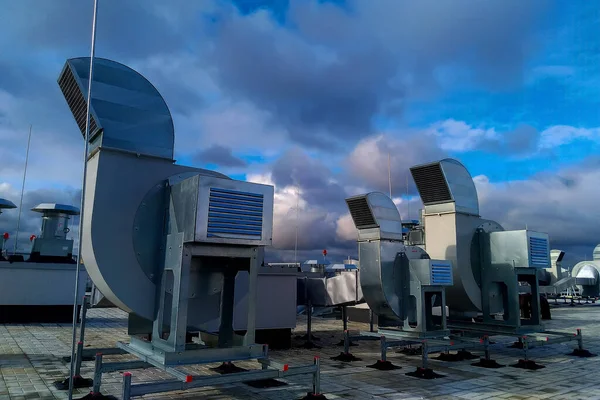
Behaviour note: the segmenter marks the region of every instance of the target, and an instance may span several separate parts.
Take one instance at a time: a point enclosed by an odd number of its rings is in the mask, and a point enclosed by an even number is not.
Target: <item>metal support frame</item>
[[[429,354],[433,353],[455,351],[465,351],[471,349],[483,349],[484,357],[480,362],[472,365],[487,367],[494,363],[493,368],[503,367],[490,358],[490,339],[491,335],[484,335],[480,338],[468,336],[471,332],[465,332],[467,336],[452,335],[447,338],[432,338],[418,339],[403,331],[387,331],[383,333],[381,331],[376,333],[366,332],[360,332],[364,336],[379,336],[381,340],[381,356],[378,363],[387,363],[387,348],[421,344],[421,361],[420,374],[424,375],[428,371],[432,371],[429,367]],[[577,329],[575,334],[553,331],[544,332],[555,337],[541,337],[524,335],[518,338],[523,342],[524,357],[518,361],[523,364],[536,367],[531,369],[543,368],[543,366],[534,366],[535,362],[529,359],[528,351],[537,347],[573,341],[577,341],[577,348],[570,355],[582,357],[592,357],[596,355],[587,352],[583,347],[583,339],[581,329]],[[417,373],[409,373],[409,375],[428,378],[427,376],[421,376]]]
[[[137,384],[131,384],[132,374],[128,372],[123,373],[122,400],[128,400],[133,397],[149,394],[191,389],[200,387],[254,381],[268,379],[285,378],[298,375],[311,374],[313,378],[311,395],[316,396],[321,395],[320,379],[320,357],[315,357],[312,365],[291,367],[287,364],[278,363],[267,358],[267,349],[265,345],[264,358],[256,358],[261,365],[261,369],[247,371],[221,375],[195,375],[183,369],[179,368],[161,366],[159,367],[177,379]],[[147,362],[142,360],[104,363],[101,352],[96,357],[93,394],[100,394],[102,374],[115,371],[140,369],[160,366],[151,360]]]
[[[124,373],[122,392],[124,400],[133,396],[228,383],[252,381],[303,374],[313,374],[313,395],[320,395],[320,368],[319,359],[315,358],[313,365],[290,368],[287,364],[281,365],[268,359],[268,346],[255,344],[255,326],[258,262],[257,247],[204,246],[192,243],[184,243],[182,233],[167,235],[167,245],[165,255],[165,266],[159,291],[159,300],[157,317],[153,324],[153,332],[151,342],[131,335],[130,343],[117,342],[117,346],[121,351],[138,357],[136,361],[104,363],[101,354],[96,354],[96,366],[94,378],[93,393],[100,393],[102,373],[130,369],[154,367],[162,370],[173,376],[175,380],[153,382],[133,385],[131,381],[131,373]],[[235,278],[238,268],[223,268],[224,281],[221,299],[221,322],[219,330],[217,348],[198,343],[187,343],[186,336],[188,328],[188,300],[190,269],[193,257],[205,257],[244,258],[249,260],[248,317],[247,327],[243,345],[233,346],[233,326],[234,288]],[[261,370],[239,372],[217,376],[196,376],[182,368],[183,366],[221,362],[228,362],[256,359],[262,366]],[[172,294],[172,301],[169,306],[165,300],[167,290]],[[172,278],[172,288],[167,286],[167,274]],[[170,321],[165,317],[170,310]]]

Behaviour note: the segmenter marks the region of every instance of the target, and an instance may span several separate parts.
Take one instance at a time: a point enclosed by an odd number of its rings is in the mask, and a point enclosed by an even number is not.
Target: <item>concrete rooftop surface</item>
[[[600,357],[580,358],[568,355],[578,344],[574,341],[531,349],[527,356],[546,368],[533,371],[510,367],[523,357],[523,350],[507,347],[516,339],[507,337],[495,338],[490,357],[506,367],[497,369],[488,369],[472,366],[469,360],[450,362],[435,360],[436,354],[430,354],[430,367],[443,378],[425,380],[405,375],[420,365],[421,357],[402,354],[393,349],[388,350],[388,360],[402,369],[381,371],[366,367],[380,359],[379,341],[359,341],[357,346],[350,347],[350,352],[362,360],[345,363],[330,358],[339,355],[343,348],[337,345],[342,337],[342,324],[340,320],[313,318],[313,334],[320,339],[314,342],[322,348],[308,350],[300,347],[304,341],[298,337],[306,330],[305,318],[300,318],[294,336],[294,348],[286,351],[270,351],[271,358],[291,366],[311,364],[315,355],[321,356],[321,389],[328,399],[473,399],[600,399]],[[66,378],[69,374],[69,364],[63,361],[63,357],[70,355],[71,328],[70,324],[0,324],[0,399],[67,399],[67,391],[57,391],[52,382]],[[284,380],[288,385],[259,390],[243,383],[143,396],[144,399],[246,399],[277,400],[300,399],[311,389],[312,377],[307,375]],[[600,305],[584,304],[575,306],[560,305],[552,308],[552,321],[546,321],[546,329],[572,333],[579,327],[583,330],[584,348],[596,354],[600,354]],[[118,341],[128,341],[126,313],[114,308],[89,310],[85,341],[86,348],[111,347]],[[120,396],[123,371],[103,374],[101,394]],[[170,378],[167,374],[157,369],[131,370],[133,384]],[[94,361],[82,363],[81,376],[93,379]],[[215,364],[187,368],[197,373],[216,374],[209,369]],[[352,334],[369,329],[366,324],[348,323]],[[104,356],[104,361],[131,360],[133,356]],[[73,399],[77,399],[89,393],[92,388],[76,389]],[[258,362],[240,362],[234,364],[246,368],[259,368]],[[474,355],[483,355],[479,349],[474,349]]]

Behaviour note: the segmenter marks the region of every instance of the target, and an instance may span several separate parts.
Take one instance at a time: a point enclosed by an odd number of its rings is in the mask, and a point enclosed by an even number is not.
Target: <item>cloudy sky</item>
[[[99,0],[96,55],[127,64],[149,78],[164,96],[173,114],[176,136],[176,158],[179,163],[214,169],[236,178],[272,184],[276,187],[274,258],[292,260],[298,202],[300,259],[316,256],[325,248],[337,258],[356,255],[355,232],[345,208],[344,197],[372,190],[388,191],[387,164],[390,153],[394,197],[403,217],[416,218],[420,203],[408,171],[409,166],[450,156],[461,160],[475,177],[483,216],[497,221],[512,230],[526,227],[550,233],[553,247],[564,249],[570,259],[589,257],[600,238],[600,212],[595,198],[600,192],[600,9],[591,1],[497,0],[320,0]],[[18,204],[29,125],[34,127],[23,208],[23,247],[42,222],[28,209],[43,201],[78,205],[82,166],[83,140],[55,81],[67,57],[88,56],[93,0],[0,0],[0,195]],[[13,210],[0,215],[0,230],[14,233],[18,212]]]

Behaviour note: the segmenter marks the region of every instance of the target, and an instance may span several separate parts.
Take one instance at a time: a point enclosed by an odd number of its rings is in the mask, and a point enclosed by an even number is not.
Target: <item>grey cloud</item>
[[[117,2],[99,2],[97,55],[133,64],[159,87],[174,112],[186,116],[203,109],[218,95],[238,101],[248,101],[272,116],[272,124],[282,126],[280,135],[289,135],[297,144],[334,151],[347,148],[372,132],[372,118],[383,114],[395,119],[400,118],[404,103],[426,92],[438,93],[437,70],[450,67],[469,70],[486,87],[520,81],[524,50],[523,43],[528,43],[531,31],[544,17],[545,3],[536,0],[514,6],[513,1],[463,2],[349,1],[350,12],[338,6],[311,1],[292,1],[286,16],[288,24],[283,27],[262,10],[244,17],[222,2],[204,1],[198,3],[128,0]],[[48,57],[18,50],[0,57],[0,71],[11,70],[9,75],[0,74],[0,86],[32,100],[27,114],[35,125],[54,126],[59,133],[73,130],[74,126],[55,81],[65,58],[88,54],[92,3],[72,0],[39,3],[31,0],[9,3],[0,17],[5,40],[0,39],[0,47],[10,44],[13,49],[43,49]],[[200,84],[209,74],[217,84]],[[160,65],[164,65],[165,73],[159,73]],[[52,67],[39,68],[41,62]]]
[[[218,145],[214,145],[197,153],[194,157],[194,161],[200,163],[206,163],[215,164],[224,167],[243,167],[247,165],[247,162],[233,155],[231,148]]]
[[[313,2],[292,1],[288,18],[296,29],[293,33],[283,29],[263,13],[243,18],[226,14],[221,16],[208,63],[214,67],[215,75],[226,92],[253,101],[259,106],[272,112],[288,130],[295,141],[306,146],[323,146],[324,132],[332,134],[334,138],[327,146],[342,140],[353,140],[371,134],[372,118],[389,107],[396,113],[402,104],[420,91],[437,86],[435,74],[440,67],[453,66],[471,71],[481,84],[492,89],[521,83],[525,49],[533,29],[543,18],[547,3],[542,1],[527,2],[505,1],[472,2],[464,1],[410,2],[404,1],[350,2],[351,13],[329,4],[319,5]]]
[[[487,218],[494,219],[509,229],[522,229],[526,226],[531,229],[547,232],[550,236],[553,248],[558,248],[572,254],[574,258],[589,256],[594,248],[600,241],[600,226],[584,221],[594,221],[600,218],[596,200],[600,194],[600,190],[597,183],[600,178],[600,173],[597,167],[598,159],[593,158],[579,165],[561,170],[554,174],[545,173],[537,175],[528,180],[501,184],[492,184],[488,182],[480,182],[478,186],[482,215]]]
[[[524,155],[529,155],[535,152],[538,148],[540,133],[536,128],[528,125],[521,125],[513,130],[506,132],[500,134],[498,138],[494,139],[482,140],[478,147],[479,150],[505,155],[513,155],[517,156]]]
[[[103,51],[119,57],[141,57],[159,52],[169,52],[183,47],[186,42],[186,35],[190,31],[184,31],[183,27],[193,28],[193,17],[201,17],[202,8],[208,8],[213,2],[203,2],[202,6],[183,1],[170,1],[170,5],[175,11],[164,9],[164,2],[136,0],[123,0],[118,2],[110,1],[99,1],[97,31],[97,49],[99,57]],[[0,17],[0,22],[4,29],[11,29],[14,42],[26,45],[30,48],[75,52],[79,55],[89,53],[93,7],[93,1],[65,0],[46,2],[38,2],[34,0],[23,0],[18,2],[12,2],[7,10],[3,7],[4,11]],[[170,24],[167,12],[176,14],[180,19],[180,25]]]
[[[333,175],[330,169],[321,162],[310,157],[302,149],[296,148],[286,152],[276,161],[272,167],[272,177],[276,186],[285,186],[298,185],[303,193],[303,197],[308,201],[318,204],[334,211],[339,204],[343,206],[343,200],[345,196],[345,192],[344,187],[340,184],[332,181]]]
[[[446,153],[437,146],[435,138],[419,133],[403,134],[371,137],[361,141],[347,159],[347,164],[349,175],[346,180],[354,185],[360,184],[385,193],[389,193],[388,158],[389,154],[393,196],[399,196],[407,193],[407,179],[408,181],[408,193],[413,195],[417,193],[414,183],[410,174],[409,168],[416,165],[437,160],[445,157]]]

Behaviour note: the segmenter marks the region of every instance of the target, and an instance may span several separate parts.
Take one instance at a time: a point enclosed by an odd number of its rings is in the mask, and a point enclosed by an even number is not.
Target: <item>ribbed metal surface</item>
[[[424,205],[442,202],[451,201],[452,197],[441,167],[439,163],[411,168],[411,173],[412,175]]]
[[[263,205],[264,199],[262,194],[251,193],[217,188],[210,189],[207,237],[226,237],[230,238],[255,239],[262,239],[263,217]]]
[[[373,228],[378,226],[370,209],[367,201],[366,197],[361,197],[357,198],[351,199],[346,200],[349,211],[357,229]]]
[[[82,134],[85,136],[85,132],[87,112],[87,103],[82,92],[77,84],[71,68],[67,67],[62,75],[59,79],[59,86],[66,100],[71,111]],[[91,116],[90,123],[90,138],[94,136],[98,128],[97,124],[93,116]]]
[[[593,252],[593,260],[597,261],[600,260],[600,245],[599,245],[597,246],[596,246]]]
[[[446,264],[432,263],[431,268],[431,283],[434,285],[448,285],[452,284],[452,268],[450,264]]]
[[[549,249],[549,245],[547,240],[542,238],[530,237],[529,240],[530,262],[531,266],[538,267],[546,268],[550,267],[550,262],[548,253]]]

